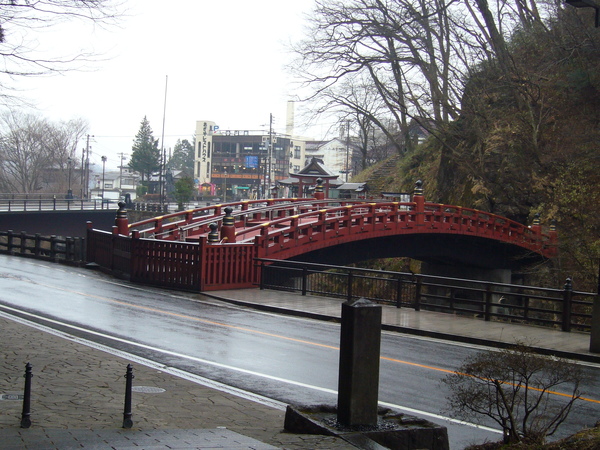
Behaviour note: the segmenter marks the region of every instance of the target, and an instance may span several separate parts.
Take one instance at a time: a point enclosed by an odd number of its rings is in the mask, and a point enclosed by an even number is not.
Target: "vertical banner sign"
[[[194,178],[197,179],[200,186],[206,183],[211,183],[211,177],[212,147],[213,144],[212,139],[213,134],[218,128],[213,121],[198,121],[196,124],[196,154],[194,172]]]

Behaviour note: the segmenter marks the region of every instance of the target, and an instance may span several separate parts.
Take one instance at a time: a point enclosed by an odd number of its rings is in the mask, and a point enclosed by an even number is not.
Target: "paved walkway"
[[[75,448],[114,449],[142,448],[146,449],[181,448],[265,449],[276,448],[299,449],[341,449],[352,448],[350,444],[338,438],[312,435],[295,435],[283,431],[284,413],[282,405],[262,403],[240,397],[209,385],[205,385],[123,357],[5,318],[0,317],[0,447],[4,449],[71,449]],[[384,328],[402,332],[448,338],[483,344],[511,343],[516,339],[525,339],[541,349],[570,357],[600,362],[600,356],[589,353],[589,335],[574,332],[570,333],[536,327],[506,324],[425,311],[418,312],[405,308],[400,309],[384,306],[383,311]],[[211,297],[255,308],[328,320],[339,318],[342,300],[274,291],[253,289],[211,292]],[[33,366],[31,428],[23,429],[19,427],[23,403],[17,398],[23,392],[24,370],[27,361]],[[124,374],[130,361],[134,367],[133,428],[123,430]]]

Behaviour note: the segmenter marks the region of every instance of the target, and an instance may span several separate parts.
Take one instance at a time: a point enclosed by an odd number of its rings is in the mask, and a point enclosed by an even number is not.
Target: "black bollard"
[[[27,363],[26,366],[24,378],[25,378],[23,405],[23,407],[20,428],[29,428],[31,425],[31,421],[30,417],[31,413],[30,409],[31,391],[32,367],[30,363]]]
[[[123,428],[131,428],[133,424],[132,419],[132,381],[134,377],[132,368],[131,364],[128,364],[127,371],[125,376],[126,380],[126,386],[125,399],[123,419]]]

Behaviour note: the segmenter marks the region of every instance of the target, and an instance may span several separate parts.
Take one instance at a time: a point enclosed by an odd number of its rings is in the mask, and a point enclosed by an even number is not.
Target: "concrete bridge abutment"
[[[444,298],[451,298],[455,305],[460,304],[461,299],[465,301],[459,306],[467,310],[472,310],[474,314],[484,313],[483,306],[486,300],[486,293],[470,289],[473,285],[466,280],[486,281],[493,283],[514,284],[512,278],[512,270],[507,268],[501,269],[491,269],[471,267],[460,265],[450,265],[427,262],[423,262],[421,266],[421,274],[465,280],[453,282],[454,288],[434,287],[429,286],[425,294],[431,296],[427,303],[438,303],[442,306],[449,301]],[[514,299],[507,295],[505,296],[497,292],[501,287],[496,287],[491,295],[492,313],[506,313],[511,304],[521,306],[518,299]],[[478,305],[471,304],[470,301],[477,301]]]

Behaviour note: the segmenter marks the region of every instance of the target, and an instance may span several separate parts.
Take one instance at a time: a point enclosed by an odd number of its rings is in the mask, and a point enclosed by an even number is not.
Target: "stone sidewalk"
[[[285,432],[283,428],[285,411],[190,381],[100,350],[0,317],[0,339],[1,345],[0,378],[0,448],[5,449],[71,449],[182,448],[265,449],[276,448],[299,449],[334,449],[353,448],[348,443],[338,438],[315,435],[298,435]],[[23,394],[25,366],[29,362],[32,366],[31,428],[20,429],[22,401],[10,399]],[[123,417],[126,367],[130,362],[133,367],[133,428],[122,429]]]

